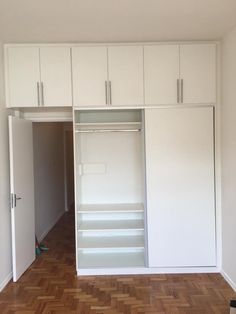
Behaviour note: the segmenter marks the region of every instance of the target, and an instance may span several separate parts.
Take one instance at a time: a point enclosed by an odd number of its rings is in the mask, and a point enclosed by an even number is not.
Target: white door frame
[[[67,175],[67,154],[66,150],[67,144],[67,136],[66,138],[67,132],[73,132],[73,125],[69,126],[64,126],[63,134],[63,138],[64,156],[64,183],[65,207],[65,212],[68,212],[70,204],[68,204],[67,195],[68,197],[68,192]]]

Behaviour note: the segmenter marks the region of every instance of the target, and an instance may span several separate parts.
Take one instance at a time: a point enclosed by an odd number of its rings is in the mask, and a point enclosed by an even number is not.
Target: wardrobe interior
[[[142,267],[146,264],[145,237],[145,183],[144,138],[144,115],[143,110],[136,109],[130,110],[79,110],[74,112],[76,171],[76,189],[77,217],[76,221],[77,239],[77,268],[102,267]]]

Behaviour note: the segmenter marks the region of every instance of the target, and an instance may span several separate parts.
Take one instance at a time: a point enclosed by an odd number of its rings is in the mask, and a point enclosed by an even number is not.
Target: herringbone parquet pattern
[[[175,275],[128,276],[76,277],[74,255],[73,215],[66,214],[44,240],[51,250],[47,253],[43,253],[17,283],[9,283],[0,296],[0,314],[14,313],[23,314],[40,313],[47,314],[59,313],[64,314],[68,313],[93,314],[158,314],[165,313],[178,314],[229,313],[229,300],[236,295],[219,274]]]

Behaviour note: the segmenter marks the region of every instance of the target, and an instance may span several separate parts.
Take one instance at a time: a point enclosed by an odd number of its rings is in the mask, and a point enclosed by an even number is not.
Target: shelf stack
[[[145,265],[144,250],[144,229],[143,212],[144,212],[142,204],[88,204],[79,206],[78,212],[78,260],[80,268],[100,267],[104,268],[109,267],[142,267]]]

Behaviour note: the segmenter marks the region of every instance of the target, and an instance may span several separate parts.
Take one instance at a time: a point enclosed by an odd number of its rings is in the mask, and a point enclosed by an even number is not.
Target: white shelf
[[[78,214],[79,213],[92,213],[111,212],[142,212],[144,211],[143,204],[139,203],[131,203],[129,204],[84,204],[79,206]]]
[[[88,221],[83,221],[79,224],[78,229],[78,231],[102,231],[107,230],[105,231],[112,230],[110,231],[117,230],[144,230],[144,225],[143,220],[100,220],[94,221],[86,220]]]
[[[89,253],[79,252],[78,257],[78,262],[79,268],[97,268],[106,267],[110,268],[115,267],[143,267],[145,266],[145,262],[144,253],[142,252],[135,252],[129,253],[131,252],[113,253]]]
[[[79,240],[79,249],[89,249],[93,248],[96,249],[117,248],[144,248],[144,237],[142,236],[120,236],[100,237],[96,236],[92,237],[83,237],[81,236]]]

